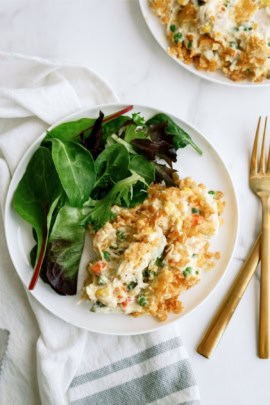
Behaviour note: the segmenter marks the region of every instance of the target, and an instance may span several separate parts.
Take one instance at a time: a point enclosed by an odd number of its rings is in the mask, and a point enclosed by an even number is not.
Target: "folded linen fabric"
[[[80,404],[176,404],[199,405],[199,391],[184,348],[178,335],[177,326],[169,326],[158,332],[137,336],[108,336],[91,333],[68,324],[47,311],[26,291],[31,307],[27,303],[24,293],[5,251],[6,247],[2,242],[0,260],[5,254],[5,260],[0,266],[3,282],[0,287],[1,305],[0,326],[10,330],[10,343],[7,354],[7,360],[0,383],[0,392],[1,404],[19,403],[24,404],[38,404],[39,400],[45,405]],[[0,185],[1,207],[3,212],[6,192],[12,175],[23,154],[40,133],[52,124],[72,112],[98,104],[114,102],[116,98],[113,92],[104,81],[87,68],[71,64],[64,64],[16,54],[12,55],[0,52]],[[34,342],[38,335],[36,354],[38,391],[35,389],[33,359],[31,342]],[[13,392],[7,393],[3,386],[14,386]],[[15,303],[11,305],[8,298],[12,296]],[[37,324],[32,316],[31,308],[36,316]]]
[[[3,364],[4,358],[5,358],[5,354],[7,347],[8,343],[9,333],[8,331],[4,329],[0,329],[0,378],[1,376],[1,372]]]

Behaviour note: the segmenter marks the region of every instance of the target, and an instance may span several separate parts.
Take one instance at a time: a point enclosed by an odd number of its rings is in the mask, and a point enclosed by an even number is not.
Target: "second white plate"
[[[192,64],[190,65],[186,64],[180,60],[175,57],[172,57],[168,52],[168,43],[166,37],[165,29],[157,16],[155,16],[149,6],[149,0],[139,0],[139,2],[142,14],[149,29],[155,39],[168,56],[185,69],[199,77],[219,84],[247,88],[252,88],[265,87],[270,86],[270,81],[265,81],[261,83],[254,83],[246,81],[240,82],[236,82],[229,79],[221,72],[212,72],[200,71],[195,68]]]

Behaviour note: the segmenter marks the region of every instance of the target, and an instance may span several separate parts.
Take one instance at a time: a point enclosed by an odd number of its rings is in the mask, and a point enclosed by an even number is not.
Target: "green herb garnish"
[[[158,267],[163,268],[164,267],[164,263],[162,259],[163,258],[157,258],[155,261],[155,265]]]
[[[138,284],[137,282],[133,281],[131,281],[127,286],[127,290],[130,291],[134,289]]]
[[[106,305],[99,301],[98,300],[95,304],[95,306],[101,308],[106,307]]]
[[[152,270],[149,270],[147,267],[143,272],[143,280],[144,282],[148,282],[154,278],[156,274],[156,272]]]
[[[238,47],[236,42],[232,41],[230,43],[229,41],[229,46],[234,49],[237,49]]]
[[[151,274],[151,272],[147,267],[143,272],[143,280],[146,281],[148,280]]]
[[[100,286],[103,286],[107,284],[105,278],[101,276],[98,278],[97,284]]]
[[[170,24],[170,31],[174,33],[176,31],[176,27],[173,23],[171,26]]]
[[[123,231],[117,230],[116,233],[117,239],[121,241],[125,240],[126,238],[125,233]]]

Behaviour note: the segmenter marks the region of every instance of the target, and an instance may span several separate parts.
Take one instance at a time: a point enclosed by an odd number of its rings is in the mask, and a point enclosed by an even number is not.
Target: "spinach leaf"
[[[173,136],[173,138],[174,144],[177,149],[186,147],[187,145],[191,145],[201,156],[202,152],[201,149],[196,145],[188,134],[180,127],[167,115],[163,113],[160,113],[155,115],[146,122],[147,126],[165,122],[167,123],[166,130],[167,135],[169,135]]]
[[[71,205],[73,206],[80,207],[88,199],[94,185],[96,177],[94,161],[89,151],[88,151],[78,143],[62,141],[58,139],[52,139],[52,155],[53,161],[62,185]]]
[[[147,194],[148,187],[147,185],[141,182],[137,182],[133,187],[132,194],[130,197],[130,199],[128,205],[124,204],[123,205],[129,208],[135,207],[137,205],[142,203],[147,197],[148,193]]]
[[[155,168],[152,162],[151,162],[142,156],[140,155],[133,155],[130,161],[129,169],[132,173],[136,173],[138,174],[145,179],[145,181],[149,186],[155,179]]]
[[[112,186],[116,182],[126,177],[128,173],[129,161],[129,154],[125,147],[120,144],[113,144],[105,149],[98,157],[95,162],[95,164],[97,175],[97,181],[93,190],[92,195],[94,198],[98,198],[98,192]]]
[[[79,135],[94,125],[95,121],[95,119],[89,118],[81,118],[81,119],[74,121],[72,121],[61,124],[54,128],[50,131],[48,131],[45,139],[55,138],[59,139],[63,141],[73,141],[78,140],[79,142]]]
[[[65,204],[59,211],[54,224],[49,238],[46,256],[42,270],[43,276],[46,280],[57,293],[61,295],[75,295],[77,291],[77,281],[80,261],[84,244],[85,230],[80,224],[85,215],[86,209],[78,209]]]
[[[94,208],[90,212],[85,218],[83,222],[84,224],[90,223],[96,231],[103,226],[107,221],[111,219],[115,216],[111,210],[113,205],[123,205],[128,207],[132,201],[133,195],[133,187],[139,182],[145,184],[145,179],[136,173],[116,183],[107,195],[103,199],[96,201]]]
[[[130,207],[133,207],[143,202],[147,196],[147,191],[148,187],[155,179],[155,171],[154,164],[142,156],[139,155],[132,156],[129,167],[129,169],[133,174],[135,173],[141,176],[145,180],[145,184],[139,181],[133,187],[133,192],[129,204]]]
[[[36,235],[37,245],[35,267],[32,279],[29,285],[29,289],[33,289],[37,281],[44,257],[46,249],[50,224],[53,212],[57,205],[59,199],[62,192],[62,188],[49,151],[43,147],[39,147],[33,155],[19,184],[14,194],[12,205],[16,212],[27,222],[33,226]]]

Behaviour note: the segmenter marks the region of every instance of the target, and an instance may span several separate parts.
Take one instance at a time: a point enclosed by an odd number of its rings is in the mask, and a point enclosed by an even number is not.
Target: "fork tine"
[[[259,134],[260,130],[261,118],[260,116],[259,118],[256,131],[252,153],[251,157],[250,168],[250,175],[253,175],[257,173],[257,158],[258,142]]]
[[[269,153],[268,157],[267,170],[268,174],[270,171],[270,147],[269,149]],[[267,126],[268,118],[268,117],[266,117],[266,124]]]
[[[263,138],[261,150],[260,162],[259,166],[259,170],[261,173],[265,173],[265,140],[266,136],[267,120],[267,116],[265,119],[264,131],[263,134]]]

